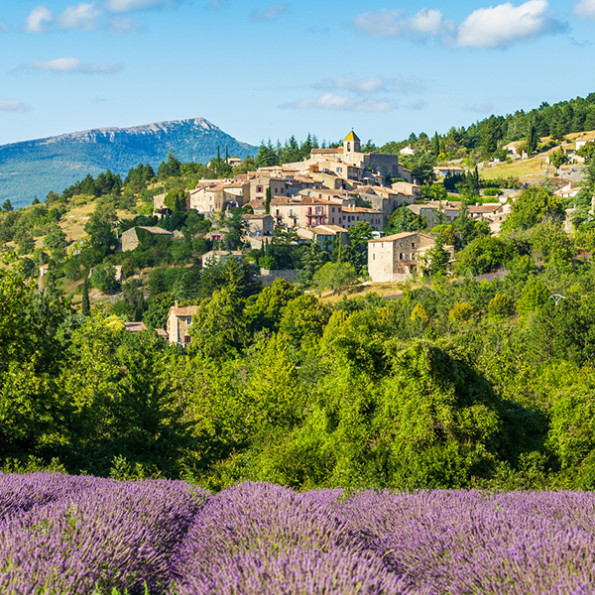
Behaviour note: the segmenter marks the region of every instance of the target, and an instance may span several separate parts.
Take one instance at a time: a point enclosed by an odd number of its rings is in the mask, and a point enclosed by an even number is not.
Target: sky
[[[464,0],[455,3],[377,0],[259,2],[252,0],[94,0],[79,3],[68,0],[0,0],[0,145],[102,127],[126,127],[160,121],[203,117],[239,140],[258,145],[262,140],[285,141],[293,134],[301,141],[311,132],[320,140],[337,141],[353,128],[363,141],[370,139],[377,144],[407,138],[411,132],[445,133],[452,127],[467,126],[492,114],[502,115],[595,92],[595,0],[533,0],[498,3]]]

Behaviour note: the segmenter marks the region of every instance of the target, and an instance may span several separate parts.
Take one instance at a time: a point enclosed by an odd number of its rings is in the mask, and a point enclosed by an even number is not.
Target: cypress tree
[[[89,296],[88,277],[84,280],[83,288],[82,301],[82,305],[81,309],[82,315],[87,316],[90,314],[90,301]]]

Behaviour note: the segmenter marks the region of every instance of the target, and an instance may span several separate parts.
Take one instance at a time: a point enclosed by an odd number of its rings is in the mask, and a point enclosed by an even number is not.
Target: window
[[[405,258],[405,257],[404,253],[399,253],[399,260],[404,260]]]
[[[414,248],[415,248],[415,243],[411,243],[411,247]]]
[[[191,337],[187,335],[185,335],[184,338],[184,343],[187,344],[191,342]]]

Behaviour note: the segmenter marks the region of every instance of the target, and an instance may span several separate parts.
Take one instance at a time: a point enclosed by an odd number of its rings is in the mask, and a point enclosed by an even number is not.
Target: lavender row
[[[0,475],[0,593],[111,593],[113,588],[141,594],[146,583],[150,593],[252,594],[331,593],[351,594],[402,593],[431,594],[520,593],[595,593],[595,494],[570,492],[488,494],[475,491],[443,491],[402,493],[368,491],[345,496],[339,489],[301,493],[271,484],[243,483],[213,496],[177,481],[118,482],[106,479],[37,474],[28,476]]]
[[[206,492],[197,492],[185,483],[168,481],[119,482],[111,480],[98,480],[93,488],[70,492],[55,500],[4,520],[0,525],[0,593],[107,593],[116,588],[134,593],[143,592],[145,583],[151,592],[161,592],[172,579],[171,555],[208,496]]]
[[[243,484],[218,495],[207,504],[189,531],[179,553],[177,593],[274,593],[407,593],[434,594],[511,593],[585,594],[595,592],[595,496],[589,493],[514,493],[494,495],[471,491],[420,492],[409,494],[366,491],[344,500],[335,492],[295,493],[287,489],[261,484]]]

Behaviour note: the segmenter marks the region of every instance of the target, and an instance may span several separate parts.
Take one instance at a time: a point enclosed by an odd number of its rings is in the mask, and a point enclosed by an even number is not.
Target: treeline
[[[418,134],[413,133],[406,139],[399,141],[392,141],[378,147],[369,142],[368,149],[375,152],[395,154],[407,145],[411,145],[418,151],[432,154],[435,158],[446,160],[471,157],[477,160],[493,157],[504,159],[507,153],[501,147],[513,141],[526,141],[526,151],[530,154],[539,148],[539,137],[550,136],[558,142],[562,142],[567,134],[586,131],[595,130],[595,92],[584,98],[579,97],[551,105],[544,101],[539,107],[527,112],[520,110],[505,116],[492,115],[467,127],[451,127],[446,134],[435,134],[430,136],[424,132]]]
[[[453,283],[439,273],[424,288],[407,290],[401,299],[382,299],[374,294],[327,303],[281,280],[261,290],[235,260],[229,258],[212,290],[193,301],[199,306],[191,329],[192,343],[185,351],[166,345],[150,331],[132,336],[119,318],[96,312],[88,318],[77,313],[51,288],[40,295],[27,282],[18,262],[0,273],[0,454],[5,470],[52,464],[72,472],[121,473],[123,457],[131,475],[185,477],[215,490],[241,480],[270,481],[298,487],[381,487],[595,488],[595,438],[592,432],[595,347],[595,274],[590,261],[575,258],[574,249],[536,264],[536,252],[521,254],[511,238],[505,262],[509,270],[502,280],[481,283],[471,278]]]

